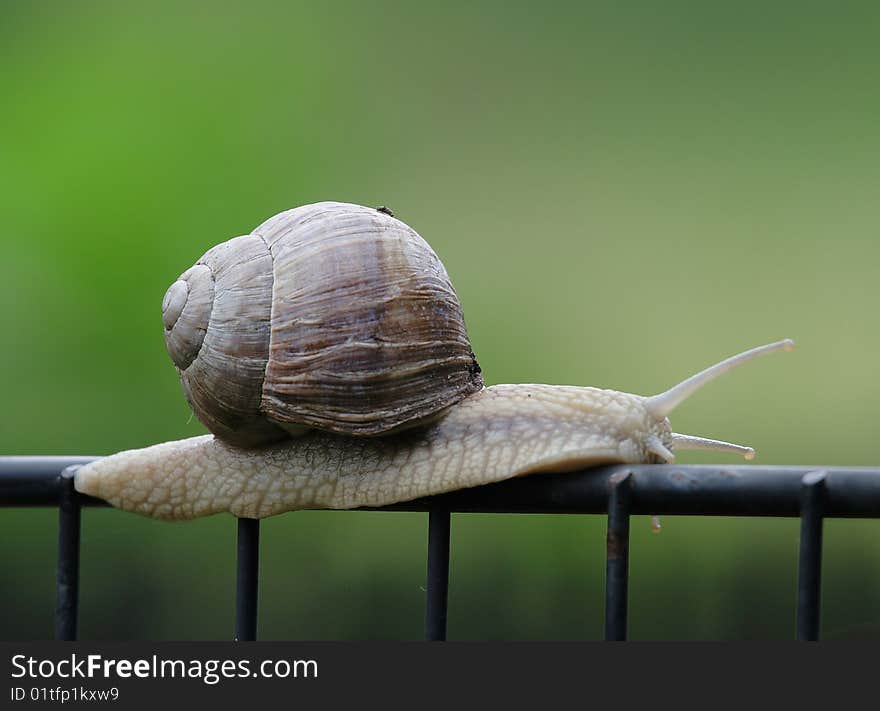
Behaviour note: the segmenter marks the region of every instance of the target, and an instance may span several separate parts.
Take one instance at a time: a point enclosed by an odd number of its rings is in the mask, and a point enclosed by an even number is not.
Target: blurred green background
[[[292,206],[325,199],[389,206],[433,245],[454,280],[487,381],[588,384],[650,394],[731,353],[786,336],[798,341],[796,353],[759,360],[698,394],[672,417],[676,430],[753,444],[760,463],[878,465],[878,377],[880,78],[877,3],[665,2],[269,3],[256,0],[238,5],[98,2],[4,2],[0,11],[0,322],[1,454],[102,454],[203,432],[187,408],[161,336],[160,305],[165,288],[207,249]],[[260,626],[262,638],[418,638],[422,635],[426,517],[414,514],[299,512],[264,521]],[[652,535],[646,518],[633,521],[630,630],[634,638],[773,638],[793,636],[798,521],[667,517],[661,535]],[[449,634],[466,640],[601,637],[605,522],[601,516],[572,517],[459,515],[454,518]],[[81,630],[84,638],[230,638],[232,630],[235,523],[228,515],[182,524],[155,522],[112,510],[84,513]],[[52,636],[56,512],[7,509],[0,513],[0,638]],[[827,524],[823,623],[825,637],[880,637],[880,522],[831,520]],[[728,461],[724,456],[687,453],[681,462]]]

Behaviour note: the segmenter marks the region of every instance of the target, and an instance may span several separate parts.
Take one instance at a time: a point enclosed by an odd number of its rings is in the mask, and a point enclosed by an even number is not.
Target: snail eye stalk
[[[794,343],[790,338],[784,340],[757,347],[726,359],[690,377],[666,391],[657,395],[647,398],[646,405],[648,412],[658,418],[666,417],[680,404],[707,384],[727,372],[759,356],[775,352],[780,350],[791,351],[794,347]]]

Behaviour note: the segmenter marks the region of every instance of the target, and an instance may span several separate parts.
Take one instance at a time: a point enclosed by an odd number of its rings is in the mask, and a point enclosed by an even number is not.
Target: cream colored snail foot
[[[421,426],[382,437],[360,437],[316,430],[257,448],[245,449],[208,435],[115,454],[79,468],[74,484],[80,492],[104,499],[116,507],[158,518],[185,519],[227,511],[241,517],[260,518],[296,509],[379,506],[540,472],[567,472],[607,463],[654,463],[674,461],[675,450],[698,449],[737,453],[749,458],[754,450],[740,445],[673,433],[667,415],[690,395],[725,372],[760,355],[793,348],[791,340],[784,340],[735,355],[693,376],[661,394],[650,397],[588,387],[541,385],[494,385],[470,395]]]

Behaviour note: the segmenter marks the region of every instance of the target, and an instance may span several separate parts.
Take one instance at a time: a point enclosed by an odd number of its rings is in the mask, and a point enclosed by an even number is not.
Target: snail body
[[[674,462],[676,449],[712,449],[754,456],[750,447],[673,433],[667,415],[708,381],[754,357],[793,346],[789,339],[758,347],[709,367],[663,393],[650,397],[589,387],[527,384],[484,386],[464,326],[460,305],[441,263],[420,236],[386,212],[338,203],[320,203],[277,215],[250,234],[215,247],[171,286],[162,305],[167,344],[193,409],[213,434],[118,453],[81,467],[74,478],[77,490],[129,511],[164,519],[187,519],[222,512],[255,519],[297,509],[379,506],[530,474],[571,471],[598,464]]]
[[[103,498],[116,506],[158,518],[183,519],[227,511],[242,517],[259,518],[294,509],[379,506],[539,471],[565,471],[610,461],[650,461],[654,457],[643,444],[651,434],[672,447],[672,437],[667,421],[651,422],[633,395],[589,388],[539,385],[497,385],[466,398],[435,423],[388,437],[356,438],[315,430],[301,437],[258,449],[235,448],[209,435],[118,454],[97,461],[77,473],[76,484],[79,491]]]

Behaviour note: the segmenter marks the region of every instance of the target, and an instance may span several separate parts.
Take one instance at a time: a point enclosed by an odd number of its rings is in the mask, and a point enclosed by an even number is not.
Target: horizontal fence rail
[[[803,466],[611,465],[565,474],[539,474],[382,507],[359,510],[428,512],[426,608],[425,633],[428,640],[446,640],[451,513],[505,513],[608,514],[605,625],[607,640],[624,640],[627,634],[629,523],[631,514],[801,517],[796,626],[797,639],[816,640],[819,634],[823,518],[831,517],[880,517],[880,468],[810,467]],[[0,507],[51,506],[59,509],[59,553],[57,575],[56,638],[75,639],[77,635],[80,512],[82,507],[107,506],[106,502],[76,493],[72,485],[75,468],[98,457],[0,457]],[[256,639],[259,559],[259,520],[239,519],[236,565],[236,617],[234,638],[243,641]]]
[[[406,502],[369,510],[426,512],[436,508],[444,508],[452,512],[491,513],[606,513],[611,477],[622,472],[633,473],[632,514],[800,517],[802,478],[810,473],[824,473],[827,490],[823,517],[880,517],[880,468],[858,467],[723,465],[604,465],[603,466],[565,474],[537,474]],[[68,467],[91,462],[99,457],[14,457],[0,457],[0,506],[58,506],[62,497],[61,473]],[[79,494],[81,506],[108,506],[106,502]]]

